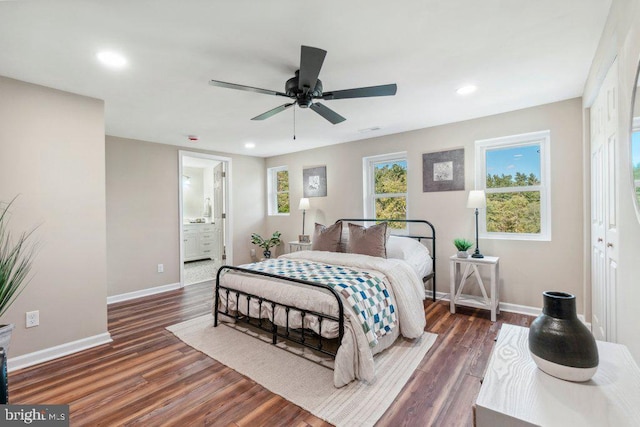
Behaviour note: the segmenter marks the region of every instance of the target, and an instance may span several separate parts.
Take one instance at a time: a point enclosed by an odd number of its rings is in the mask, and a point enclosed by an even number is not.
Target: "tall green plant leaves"
[[[34,255],[34,246],[30,244],[29,239],[33,232],[23,232],[14,240],[8,227],[9,217],[9,209],[15,200],[15,198],[4,208],[0,208],[0,318],[24,289],[28,282],[26,280],[31,268]]]

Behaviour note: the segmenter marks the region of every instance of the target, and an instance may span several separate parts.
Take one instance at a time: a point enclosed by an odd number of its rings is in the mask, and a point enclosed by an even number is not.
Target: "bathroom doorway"
[[[214,280],[218,268],[222,265],[231,262],[231,251],[229,231],[230,204],[229,199],[229,185],[231,162],[229,158],[194,152],[179,151],[179,172],[180,188],[179,192],[180,222],[180,260],[181,270],[180,279],[183,286]]]

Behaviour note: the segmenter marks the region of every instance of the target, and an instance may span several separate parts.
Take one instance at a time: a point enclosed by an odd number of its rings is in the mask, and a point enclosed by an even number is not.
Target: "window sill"
[[[526,234],[496,233],[479,233],[479,239],[496,240],[507,240],[530,241],[551,241],[551,235]]]

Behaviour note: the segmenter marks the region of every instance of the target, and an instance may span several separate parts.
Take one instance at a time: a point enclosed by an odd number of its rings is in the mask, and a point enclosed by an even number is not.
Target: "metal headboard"
[[[397,236],[412,238],[421,241],[424,239],[431,241],[431,252],[433,263],[432,273],[422,278],[424,284],[430,279],[432,282],[432,301],[436,301],[436,233],[433,224],[428,221],[424,220],[398,219],[368,219],[348,218],[346,219],[338,219],[335,223],[342,222],[375,222],[373,223],[389,222],[411,224],[422,224],[427,226],[427,233],[430,229],[431,235],[406,235],[402,234]]]

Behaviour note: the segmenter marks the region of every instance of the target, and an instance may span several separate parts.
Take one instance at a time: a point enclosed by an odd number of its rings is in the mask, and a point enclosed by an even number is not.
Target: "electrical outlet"
[[[28,328],[35,327],[39,325],[39,311],[37,310],[35,311],[26,312],[26,328]]]
[[[251,248],[253,249],[250,249],[250,256],[252,257],[256,257],[256,252],[255,248]]]
[[[162,273],[164,272],[164,268],[163,264],[158,264],[157,267],[157,271],[158,273]]]

